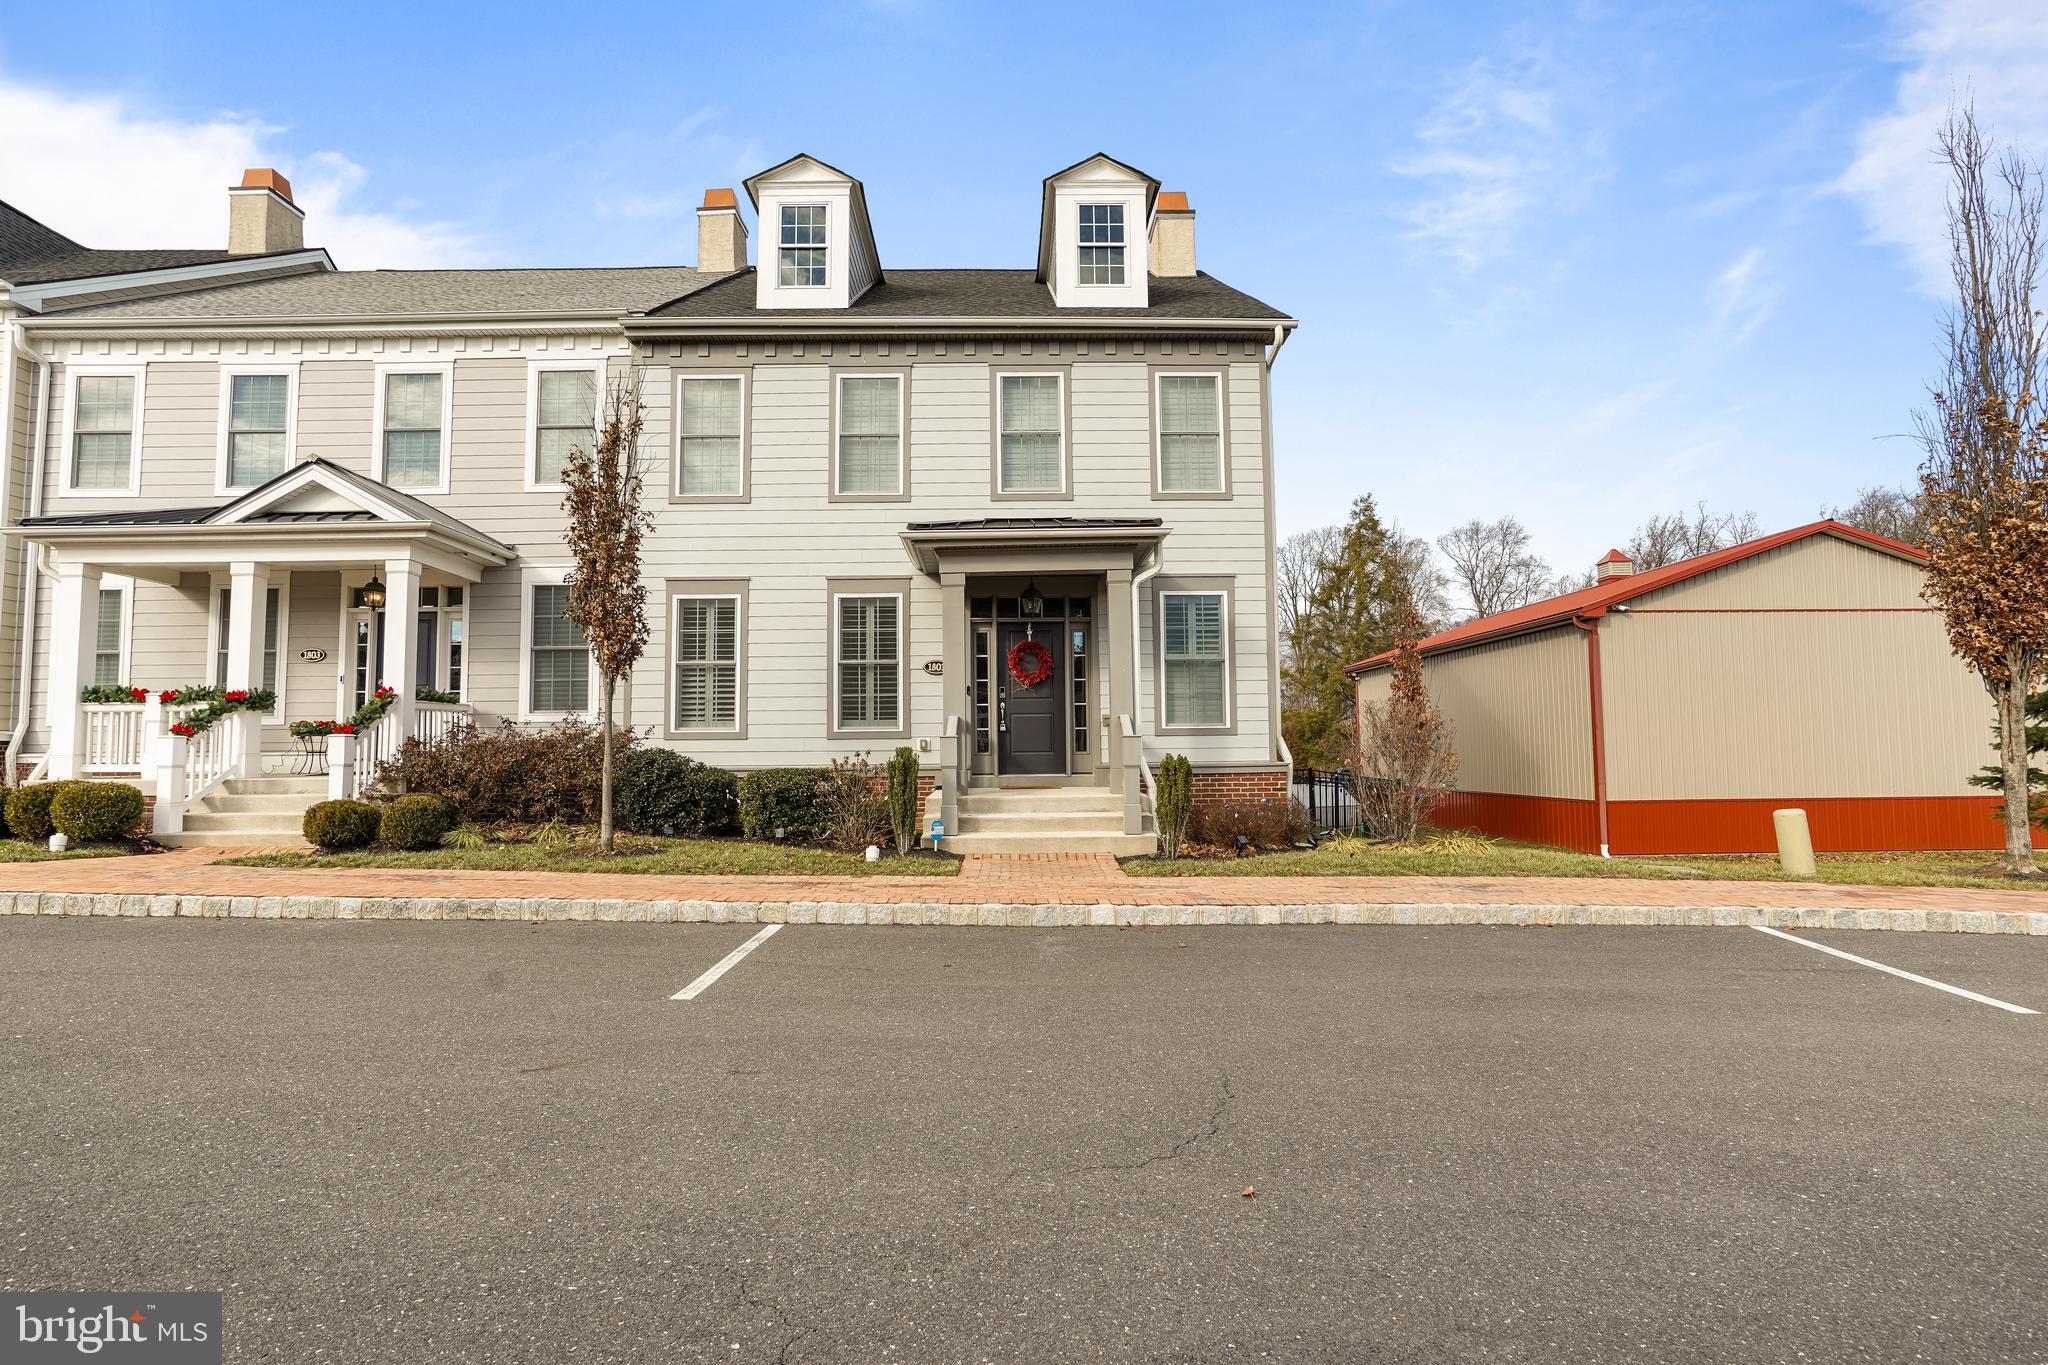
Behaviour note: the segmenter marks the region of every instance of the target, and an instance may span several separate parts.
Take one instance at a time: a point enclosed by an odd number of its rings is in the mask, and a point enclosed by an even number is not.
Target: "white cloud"
[[[1751,246],[1713,280],[1708,291],[1710,321],[1709,342],[1719,349],[1732,348],[1745,340],[1767,321],[1775,309],[1776,292],[1769,279],[1764,264],[1765,254],[1761,247]]]
[[[305,210],[308,245],[325,246],[344,269],[450,266],[480,263],[481,247],[476,235],[455,224],[422,220],[363,206],[368,171],[339,152],[321,151],[296,155],[280,146],[281,129],[244,115],[226,113],[193,120],[150,114],[124,98],[61,93],[0,76],[0,175],[0,199],[86,246],[99,248],[226,247],[228,188],[247,167],[274,166],[292,181],[295,200]]]
[[[2015,146],[2036,159],[2048,159],[2048,7],[2039,0],[1908,0],[1899,7],[1902,69],[1892,109],[1866,123],[1859,136],[1857,157],[1837,185],[1859,202],[1875,239],[1904,248],[1924,288],[1939,296],[1949,288],[1944,221],[1945,173],[1934,161],[1933,142],[1953,98],[1973,99],[1981,123],[2001,146]]]

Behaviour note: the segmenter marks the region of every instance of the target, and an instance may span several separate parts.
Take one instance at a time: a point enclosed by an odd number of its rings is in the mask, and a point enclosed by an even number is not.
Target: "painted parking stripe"
[[[692,1001],[784,926],[779,923],[767,925],[680,991],[669,998],[675,1001]]]
[[[1925,977],[1858,956],[1769,927],[1752,925],[1759,931],[1857,964],[1979,1003],[2020,1015],[2036,1015],[2038,1011]]]

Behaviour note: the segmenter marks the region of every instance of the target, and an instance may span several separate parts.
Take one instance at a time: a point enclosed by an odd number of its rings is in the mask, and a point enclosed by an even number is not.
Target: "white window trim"
[[[289,626],[291,572],[287,570],[270,574],[265,587],[279,592],[278,659],[274,708],[262,716],[270,724],[282,723],[288,684],[287,672],[291,653]],[[210,686],[214,675],[214,664],[220,652],[220,593],[231,588],[231,577],[215,570],[209,575],[208,622],[204,683]],[[261,660],[258,656],[257,669],[260,678]]]
[[[745,649],[745,608],[741,596],[735,593],[678,592],[670,595],[669,628],[669,676],[666,689],[669,713],[665,729],[680,735],[736,735],[742,732],[745,708],[741,662]],[[735,716],[731,726],[681,726],[675,714],[676,689],[675,670],[684,662],[675,656],[681,633],[678,624],[678,604],[684,601],[725,601],[733,604],[734,612],[735,657],[732,664],[735,677]]]
[[[377,362],[374,371],[374,396],[371,432],[374,445],[372,466],[373,478],[400,492],[415,495],[447,495],[450,490],[450,475],[453,458],[452,425],[452,402],[454,383],[454,366],[452,362],[391,362]],[[386,436],[385,422],[388,379],[395,375],[417,375],[438,374],[442,376],[441,453],[440,481],[436,486],[409,486],[400,488],[387,482],[385,467]]]
[[[1232,725],[1233,703],[1232,641],[1233,621],[1230,590],[1222,588],[1208,589],[1166,590],[1159,593],[1160,613],[1155,625],[1156,644],[1155,657],[1159,687],[1159,713],[1156,719],[1159,731],[1199,733],[1226,730]],[[1169,723],[1166,712],[1167,695],[1165,642],[1166,638],[1165,605],[1169,599],[1177,597],[1212,597],[1221,598],[1222,681],[1223,717],[1218,723]]]
[[[708,372],[680,371],[676,374],[673,411],[674,438],[672,455],[673,471],[670,493],[674,499],[689,501],[734,501],[748,498],[750,489],[749,449],[750,423],[748,376],[745,372]],[[732,493],[690,493],[683,490],[683,393],[686,384],[695,380],[737,379],[740,383],[739,472],[738,489]]]
[[[1076,200],[1074,209],[1075,247],[1075,288],[1080,289],[1104,289],[1123,290],[1129,288],[1131,264],[1131,204],[1119,199],[1097,200]],[[1086,208],[1104,208],[1115,207],[1123,210],[1123,241],[1118,244],[1082,242],[1081,211]],[[1082,267],[1081,254],[1088,249],[1112,245],[1124,251],[1123,266],[1124,279],[1112,282],[1098,281],[1084,283],[1081,279]]]
[[[773,287],[780,289],[822,290],[830,288],[834,262],[832,248],[833,230],[831,204],[825,201],[795,201],[777,203],[774,242],[774,273]],[[785,247],[780,238],[782,211],[793,208],[816,208],[823,214],[824,242],[811,246],[797,247],[789,249],[816,249],[825,253],[824,279],[814,284],[784,284],[780,277],[780,256]]]
[[[1216,370],[1163,370],[1155,372],[1153,379],[1152,416],[1154,455],[1154,484],[1159,494],[1169,497],[1182,496],[1217,497],[1229,494],[1229,447],[1224,375]],[[1216,387],[1218,422],[1217,470],[1218,482],[1214,488],[1192,489],[1170,489],[1165,485],[1163,459],[1165,433],[1163,419],[1163,381],[1168,378],[1189,378],[1208,378]]]
[[[1068,492],[1068,450],[1066,373],[1059,370],[1001,370],[996,372],[996,427],[995,438],[996,480],[998,491],[1004,494],[1064,494]],[[1003,408],[1004,398],[1003,380],[1012,377],[1055,378],[1057,386],[1056,412],[1059,446],[1056,464],[1059,474],[1059,483],[1054,488],[1013,488],[1003,483],[1002,474],[1002,439],[1005,433]]]
[[[529,361],[527,383],[526,447],[524,470],[524,488],[530,492],[563,492],[566,488],[562,482],[543,482],[537,477],[538,445],[538,403],[541,374],[545,372],[563,372],[586,371],[592,373],[595,381],[594,394],[593,430],[602,435],[609,358],[565,358],[550,359],[535,358]],[[379,445],[382,449],[382,428],[379,421]]]
[[[233,379],[238,376],[259,375],[283,375],[287,380],[285,442],[287,471],[296,465],[300,363],[296,359],[259,362],[224,362],[218,367],[219,387],[215,494],[221,497],[237,497],[260,485],[236,487],[229,484],[229,454],[231,431]]]
[[[444,584],[437,585],[443,597],[451,587],[459,587],[463,593],[463,604],[454,611],[443,605],[436,608],[437,662],[444,674],[448,668],[452,646],[452,624],[459,621],[465,655],[460,686],[454,689],[461,704],[469,703],[469,683],[472,672],[473,642],[469,622],[470,605],[476,585],[472,583]],[[440,690],[436,684],[421,684],[435,687]]]
[[[890,370],[870,371],[849,370],[836,374],[832,408],[833,414],[830,457],[832,497],[837,500],[900,499],[905,498],[908,435],[907,426],[907,395],[909,380],[907,372]],[[841,488],[839,457],[845,407],[843,399],[845,382],[851,379],[870,379],[893,378],[898,385],[898,445],[897,478],[894,488],[884,491],[847,492]]]
[[[135,598],[135,580],[124,575],[102,574],[99,587],[101,591],[119,591],[122,595],[121,619],[120,623],[118,683],[133,686],[129,673],[132,663],[131,647]],[[94,624],[95,634],[97,629],[97,613],[95,604]],[[95,640],[95,661],[98,653]]]
[[[906,596],[899,592],[845,592],[832,594],[829,652],[831,671],[831,713],[832,729],[842,734],[873,733],[894,734],[907,728],[905,720],[907,678],[905,670],[908,628]],[[897,604],[897,696],[898,714],[892,723],[884,724],[848,724],[841,719],[843,713],[840,709],[842,659],[839,653],[841,638],[841,603],[848,599],[862,600],[892,598]]]
[[[599,703],[600,680],[593,650],[589,662],[588,710],[539,711],[531,708],[533,617],[533,587],[544,585],[563,585],[573,571],[573,565],[535,565],[522,569],[521,578],[518,718],[522,721],[552,722],[575,716],[595,717]],[[465,666],[465,687],[469,669]],[[469,593],[465,591],[465,611]]]
[[[60,484],[65,498],[109,498],[138,496],[143,449],[147,362],[137,363],[81,363],[65,367],[66,400],[62,409],[63,422],[59,440]],[[131,440],[130,478],[127,487],[120,489],[82,489],[75,486],[76,465],[75,460],[76,415],[78,410],[78,379],[102,376],[130,377],[134,380]]]

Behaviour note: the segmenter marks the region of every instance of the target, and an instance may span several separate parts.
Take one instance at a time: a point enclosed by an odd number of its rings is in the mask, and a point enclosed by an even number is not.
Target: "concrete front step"
[[[215,791],[202,798],[198,808],[216,812],[277,812],[290,811],[300,813],[326,799],[325,793],[239,794]]]
[[[262,812],[214,812],[200,808],[187,811],[184,822],[186,831],[195,833],[210,832],[228,833],[239,832],[262,835],[264,841],[275,835],[299,836],[303,828],[303,812],[278,811]]]
[[[962,855],[982,853],[1001,854],[1107,853],[1120,856],[1150,855],[1156,851],[1157,840],[1154,834],[1129,835],[1107,832],[1007,833],[970,833],[947,837],[944,841],[945,851]]]
[[[328,788],[328,779],[324,777],[284,776],[266,776],[257,778],[225,778],[216,790],[231,795],[310,795],[317,801],[325,798]]]
[[[162,834],[152,836],[156,842],[167,847],[222,847],[307,848],[311,847],[296,830],[288,834],[239,831],[230,832],[212,831],[190,831],[178,834]]]
[[[1118,810],[1066,811],[1039,811],[961,812],[959,834],[994,834],[1122,833],[1122,811]]]
[[[962,794],[958,807],[963,815],[1034,812],[1059,813],[1077,812],[1121,813],[1122,795],[1105,789],[1084,789],[1035,792],[1003,792],[972,790]]]

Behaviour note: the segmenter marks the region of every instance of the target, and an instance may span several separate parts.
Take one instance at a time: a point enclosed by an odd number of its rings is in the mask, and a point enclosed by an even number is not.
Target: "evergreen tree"
[[[2048,828],[2048,773],[2031,761],[2035,755],[2048,754],[2048,690],[2031,693],[2026,704],[2026,746],[2029,758],[2027,769],[2029,820],[2033,826]],[[2002,769],[1997,765],[1988,765],[1970,779],[1972,785],[2002,792],[2004,785]],[[2002,822],[2004,818],[2004,803],[2002,799],[1995,809],[1996,817]],[[1992,728],[1994,749],[1999,747],[1999,730],[1995,722]]]
[[[1344,671],[1346,666],[1391,649],[1412,609],[1399,542],[1381,520],[1371,496],[1357,498],[1339,539],[1320,564],[1314,588],[1298,612],[1284,673],[1285,695],[1293,700],[1283,713],[1284,733],[1297,763],[1318,768],[1337,768],[1347,763],[1355,742],[1355,687]]]

